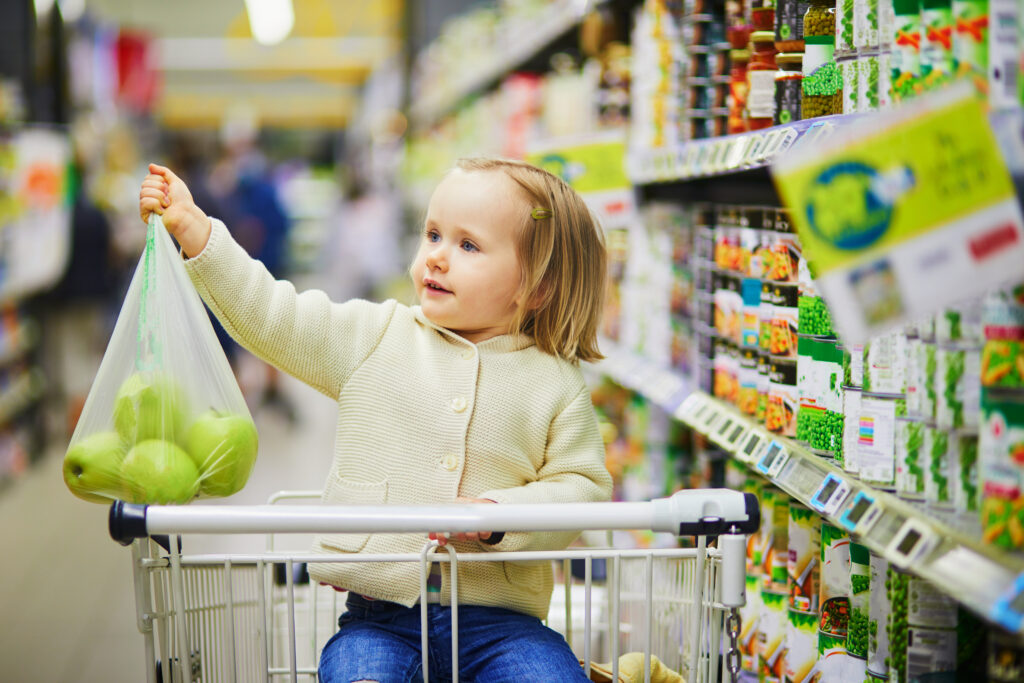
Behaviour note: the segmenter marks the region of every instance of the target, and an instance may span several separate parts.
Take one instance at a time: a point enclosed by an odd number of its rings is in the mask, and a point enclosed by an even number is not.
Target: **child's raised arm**
[[[211,231],[210,220],[202,210],[197,207],[185,183],[167,168],[156,164],[149,164],[149,173],[143,181],[140,192],[140,215],[143,221],[148,223],[151,213],[155,212],[163,217],[164,224],[189,258],[195,257],[206,247]]]

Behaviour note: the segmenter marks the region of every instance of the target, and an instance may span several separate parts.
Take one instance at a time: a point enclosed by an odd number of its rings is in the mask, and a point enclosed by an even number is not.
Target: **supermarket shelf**
[[[670,414],[674,414],[693,390],[692,383],[686,376],[640,355],[621,348],[607,339],[601,339],[600,347],[605,355],[604,360],[592,367],[596,372],[609,378],[619,385],[641,394],[650,401]]]
[[[800,145],[816,143],[839,128],[861,119],[865,115],[851,114],[816,118],[768,128],[758,131],[689,141],[674,147],[650,150],[631,150],[627,160],[627,172],[635,185],[696,180],[767,167],[776,155]]]
[[[580,24],[583,17],[593,3],[588,1],[565,0],[549,5],[542,18],[528,24],[520,24],[516,30],[503,31],[501,44],[488,54],[493,57],[483,62],[466,64],[464,70],[453,74],[445,81],[444,86],[427,93],[423,93],[410,108],[410,120],[414,128],[425,128],[437,122],[456,108],[465,97],[487,91],[504,76],[524,67],[527,63],[559,43]]]
[[[926,579],[987,621],[1019,634],[1024,634],[1024,561],[967,537],[891,494],[863,484],[791,440],[771,433],[730,406],[698,391],[685,398],[673,415],[703,434],[713,442],[774,484],[836,525],[849,531],[864,545],[897,566]]]

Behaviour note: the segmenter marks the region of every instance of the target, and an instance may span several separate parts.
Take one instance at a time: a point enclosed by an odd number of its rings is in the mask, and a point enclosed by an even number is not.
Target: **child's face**
[[[518,297],[521,280],[521,269],[515,245],[515,234],[529,208],[526,202],[518,196],[516,184],[501,171],[469,172],[456,169],[443,179],[431,198],[419,249],[410,271],[423,312],[429,320],[475,343],[506,333],[520,305]]]

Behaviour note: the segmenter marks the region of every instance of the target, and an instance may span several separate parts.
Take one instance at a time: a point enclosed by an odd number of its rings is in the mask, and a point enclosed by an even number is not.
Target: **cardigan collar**
[[[533,340],[529,335],[515,334],[508,334],[496,336],[476,344],[466,339],[454,332],[438,325],[429,320],[422,311],[419,305],[411,307],[417,321],[439,332],[451,342],[476,348],[482,352],[484,351],[498,353],[519,351],[535,344]]]

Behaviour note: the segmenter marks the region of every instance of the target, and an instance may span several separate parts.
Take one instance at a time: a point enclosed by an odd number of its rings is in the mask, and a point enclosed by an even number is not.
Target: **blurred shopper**
[[[223,134],[225,154],[211,171],[210,190],[233,237],[251,257],[261,261],[275,279],[282,279],[286,274],[289,221],[270,173],[266,160],[257,147],[257,130],[250,126],[228,126]],[[279,372],[273,365],[264,364],[265,373],[259,396],[253,399],[256,404],[279,411],[292,425],[297,422],[298,417],[293,403],[281,389]],[[230,361],[238,374],[238,350],[232,339],[221,339]]]
[[[325,486],[325,502],[390,504],[587,502],[609,499],[612,485],[593,407],[578,362],[600,359],[596,338],[604,284],[605,254],[600,232],[583,200],[561,179],[525,163],[467,159],[443,179],[431,199],[418,252],[409,271],[421,305],[409,308],[393,300],[378,304],[356,299],[333,304],[321,290],[298,294],[291,283],[277,280],[240,248],[221,221],[210,218],[197,206],[184,183],[166,168],[152,165],[140,192],[140,214],[159,212],[189,259],[185,265],[201,294],[242,344],[338,402],[335,458]],[[553,581],[552,565],[492,562],[467,564],[459,570],[459,664],[462,677],[479,681],[587,681],[567,641],[542,623],[549,610]],[[310,564],[311,578],[348,592],[347,610],[319,659],[320,682],[414,680],[423,674],[419,649],[419,567],[411,563]],[[577,532],[508,533],[497,531],[428,535],[463,552],[566,548]],[[418,553],[425,543],[422,534],[328,534],[315,540],[317,553]],[[435,564],[437,589],[428,607],[431,643],[451,639],[448,566]],[[430,656],[430,677],[452,678],[451,664],[439,647]]]
[[[100,362],[111,331],[111,322],[117,305],[118,279],[111,237],[111,226],[107,216],[91,199],[87,190],[86,164],[78,151],[72,165],[73,201],[71,216],[70,256],[65,271],[57,284],[43,299],[47,308],[44,350],[51,386],[50,392],[58,414],[68,435],[73,431]]]

